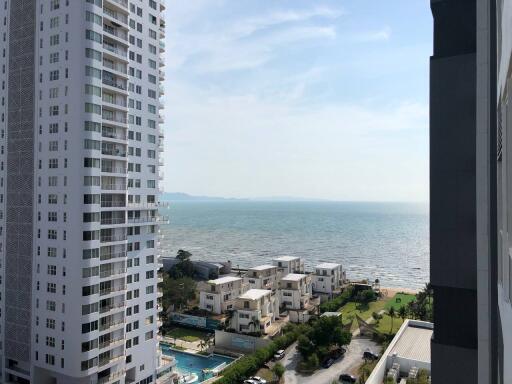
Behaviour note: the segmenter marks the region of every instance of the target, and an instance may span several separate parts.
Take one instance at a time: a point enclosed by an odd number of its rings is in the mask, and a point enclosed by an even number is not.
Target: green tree
[[[391,326],[390,331],[389,333],[391,334],[393,330],[393,321],[396,315],[394,308],[395,307],[390,307],[387,314],[391,319]]]
[[[169,272],[172,277],[176,279],[186,277],[193,277],[195,272],[194,270],[194,266],[191,260],[192,253],[181,249],[177,252],[176,259],[179,261],[174,265],[173,265]]]
[[[272,372],[279,378],[280,378],[284,375],[285,371],[285,370],[284,366],[280,363],[278,361],[272,368]]]
[[[405,321],[405,319],[407,316],[407,308],[405,306],[401,306],[398,311],[398,316],[403,320],[401,321]]]
[[[371,289],[364,289],[366,290],[359,291],[356,296],[354,300],[359,303],[366,305],[373,301],[377,300],[377,296],[375,292]]]
[[[187,304],[189,300],[195,299],[196,291],[196,283],[191,277],[184,277],[176,279],[165,273],[162,285],[163,292],[162,303],[166,313],[172,305],[179,308]]]
[[[305,359],[309,356],[315,351],[315,347],[311,341],[306,335],[302,334],[298,337],[298,344],[297,348],[302,357]]]

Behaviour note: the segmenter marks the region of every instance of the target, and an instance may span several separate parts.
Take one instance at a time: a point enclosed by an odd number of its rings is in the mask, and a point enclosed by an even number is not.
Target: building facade
[[[164,4],[159,0],[129,1],[125,0],[1,0],[0,83],[0,209],[1,309],[0,348],[1,382],[69,384],[80,383],[135,383],[168,382],[174,362],[158,352],[160,296],[157,286],[160,276],[158,195],[160,155],[162,148],[161,105],[163,70]]]
[[[512,3],[500,0],[465,1],[449,0],[430,0],[434,19],[434,53],[431,59],[430,116],[431,174],[431,280],[434,292],[434,332],[432,342],[432,382],[457,382],[487,384],[512,382],[512,368],[508,362],[512,353],[511,261],[509,233],[511,228],[512,206],[510,202],[512,180],[511,149],[512,115],[509,102],[512,44]]]
[[[298,323],[299,322],[308,322],[310,313],[314,312],[315,305],[319,304],[319,300],[313,300],[312,295],[312,275],[290,273],[282,278],[279,283],[279,299],[281,308],[288,311],[290,321]]]
[[[235,308],[231,322],[231,328],[240,333],[258,333],[260,332],[264,334],[268,333],[279,314],[279,301],[275,293],[270,290],[264,289],[250,289],[235,300]]]
[[[248,287],[241,277],[226,276],[213,280],[209,280],[199,288],[200,294],[200,308],[211,312],[215,314],[221,314],[234,308],[235,299],[247,291]]]
[[[244,282],[248,284],[250,289],[267,289],[274,290],[278,288],[278,283],[282,275],[277,266],[271,265],[262,265],[254,267],[248,269],[246,274],[244,277]]]
[[[341,264],[333,263],[321,263],[315,267],[315,271],[312,275],[312,286],[314,292],[323,293],[332,296],[332,293],[339,292],[343,283],[344,279],[343,271]]]
[[[274,266],[277,266],[281,272],[283,276],[290,273],[304,273],[304,260],[298,257],[292,256],[280,256],[272,260]]]

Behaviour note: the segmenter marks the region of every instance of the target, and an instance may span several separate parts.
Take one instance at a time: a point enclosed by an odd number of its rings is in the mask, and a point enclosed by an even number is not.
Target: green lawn
[[[397,311],[399,310],[401,306],[407,306],[407,304],[415,299],[415,295],[402,293],[398,293],[386,303],[385,308],[386,310],[391,308],[392,307]]]
[[[389,334],[391,329],[391,317],[387,315],[383,315],[383,318],[379,320],[379,322],[377,326],[377,330],[385,334]],[[394,317],[393,322],[393,328],[391,332],[391,334],[395,334],[399,329],[403,322],[401,318]]]
[[[205,338],[208,334],[199,330],[184,328],[176,327],[166,332],[165,336],[167,337],[179,339],[189,342],[195,342]]]
[[[338,311],[342,313],[342,319],[344,323],[347,323],[349,320],[354,319],[356,314],[366,321],[367,319],[371,317],[373,312],[378,312],[383,309],[384,309],[386,302],[385,300],[377,300],[379,301],[371,302],[368,306],[364,306],[354,302],[349,302]],[[353,321],[352,327],[354,330],[357,326],[357,321]]]

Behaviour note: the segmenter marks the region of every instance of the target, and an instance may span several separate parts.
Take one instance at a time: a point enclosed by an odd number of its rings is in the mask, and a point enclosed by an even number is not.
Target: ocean
[[[162,214],[170,216],[170,224],[161,227],[164,237],[162,241],[163,256],[175,256],[179,248],[190,251],[194,259],[212,261],[231,261],[234,267],[245,268],[271,262],[272,257],[284,255],[301,256],[305,261],[306,269],[311,269],[320,262],[337,262],[342,264],[349,279],[368,279],[372,281],[378,278],[385,287],[421,288],[429,279],[429,220],[427,204],[397,203],[297,202],[217,201],[211,202],[171,202],[169,208],[162,208]]]

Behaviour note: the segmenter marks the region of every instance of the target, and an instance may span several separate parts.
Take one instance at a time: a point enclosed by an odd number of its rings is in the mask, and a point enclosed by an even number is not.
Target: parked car
[[[252,380],[258,383],[259,384],[266,384],[267,382],[266,380],[258,376],[252,376],[254,377],[250,377],[249,380]]]
[[[330,352],[330,357],[334,358],[335,360],[340,358],[346,353],[346,349],[341,347],[340,348],[336,348],[336,349]]]
[[[331,357],[330,357],[326,359],[322,362],[322,367],[324,368],[328,368],[334,363],[334,359]]]
[[[285,350],[278,350],[274,355],[274,359],[277,360],[279,360],[283,358],[285,354]]]
[[[375,353],[370,350],[368,350],[363,353],[363,359],[368,360],[377,360],[379,359],[379,355]]]
[[[340,382],[343,383],[356,383],[357,379],[355,376],[349,374],[343,373],[344,374],[340,374],[339,379]]]
[[[243,382],[245,384],[260,384],[256,381],[251,379],[248,379]]]

